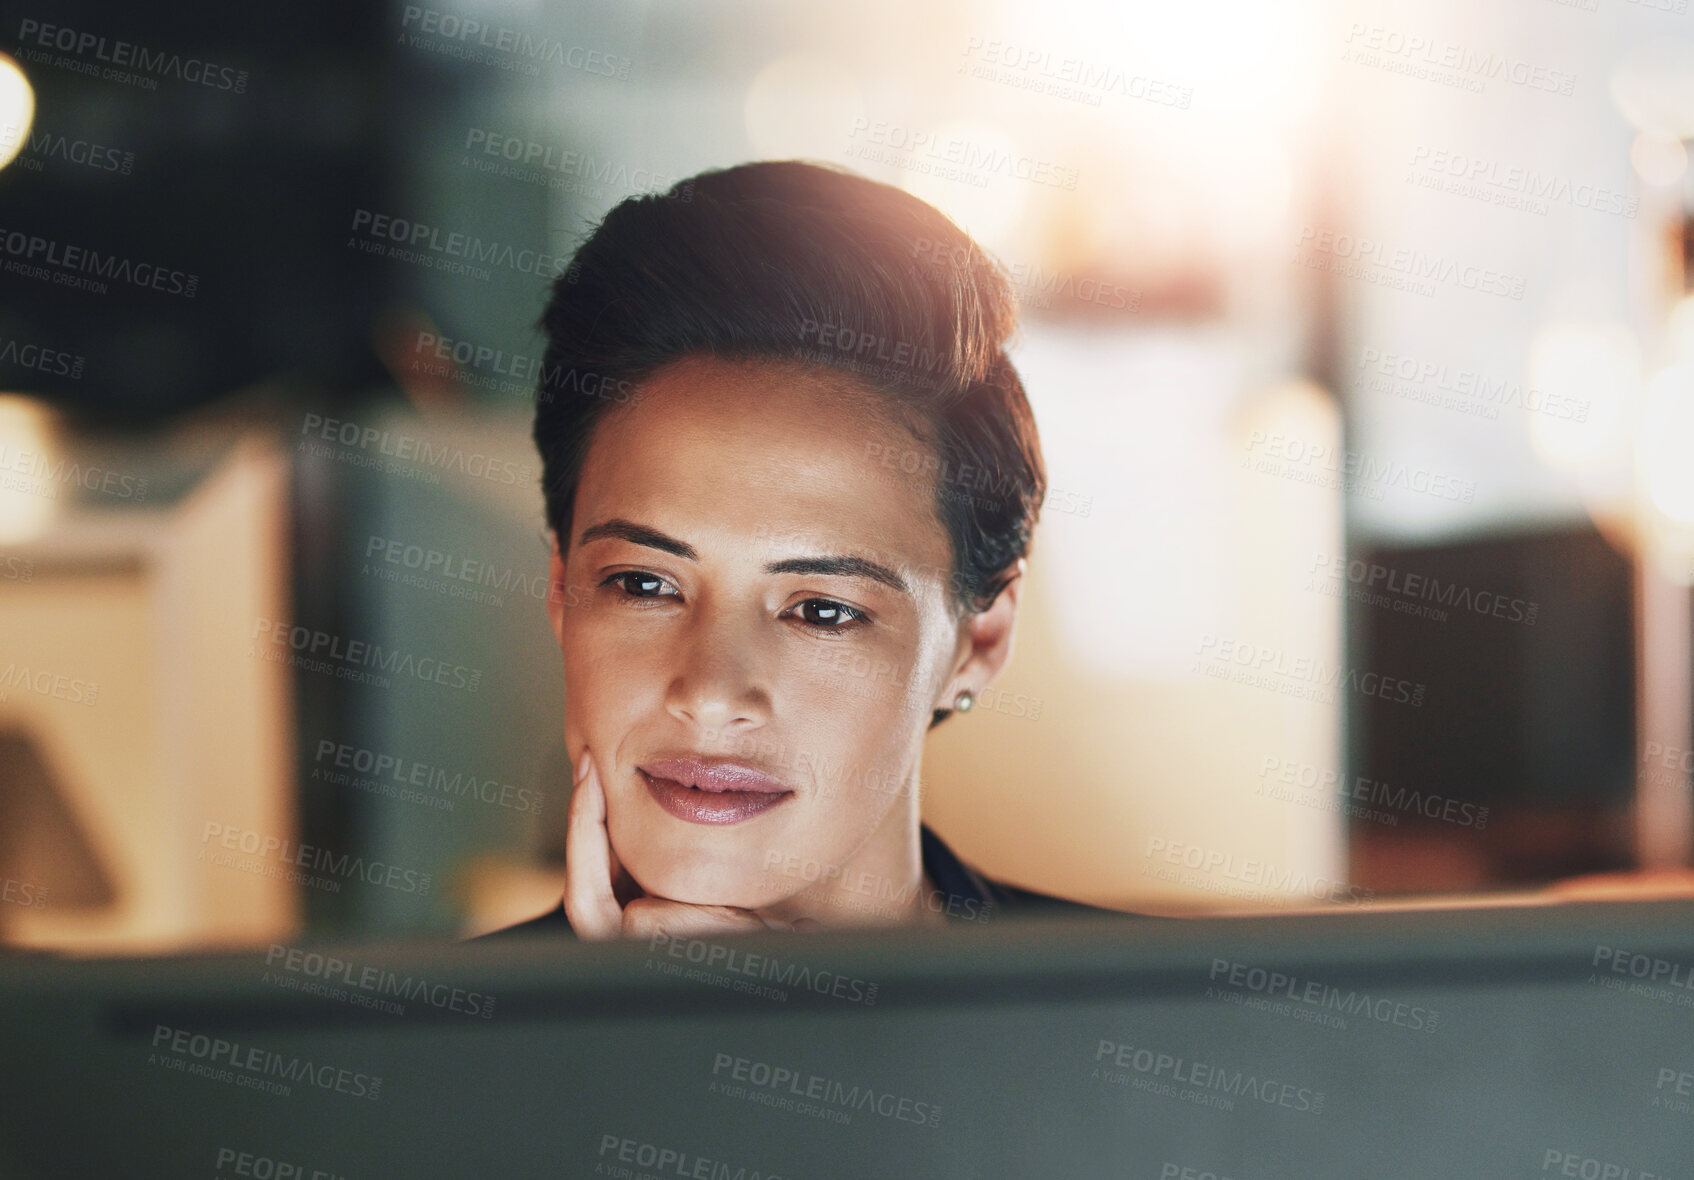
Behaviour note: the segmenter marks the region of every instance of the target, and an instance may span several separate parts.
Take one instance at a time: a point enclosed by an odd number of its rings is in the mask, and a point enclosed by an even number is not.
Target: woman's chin
[[[719,866],[685,866],[672,861],[646,865],[626,861],[629,873],[647,895],[695,905],[713,905],[752,909],[770,905],[780,900],[761,885],[754,873],[730,872]]]

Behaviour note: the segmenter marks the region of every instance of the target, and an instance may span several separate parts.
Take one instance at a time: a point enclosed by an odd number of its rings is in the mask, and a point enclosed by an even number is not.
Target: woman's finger
[[[643,897],[632,902],[623,909],[622,934],[631,938],[650,938],[661,935],[670,938],[696,937],[717,934],[749,933],[775,928],[751,911],[727,906],[690,904],[657,897]]]
[[[610,843],[606,825],[606,804],[600,778],[591,754],[585,750],[567,818],[565,910],[573,931],[582,939],[609,939],[619,937],[623,929],[623,913],[613,893]]]
[[[615,848],[610,845],[608,833],[608,859],[612,892],[620,910],[628,905],[632,899],[647,896],[622,864]]]

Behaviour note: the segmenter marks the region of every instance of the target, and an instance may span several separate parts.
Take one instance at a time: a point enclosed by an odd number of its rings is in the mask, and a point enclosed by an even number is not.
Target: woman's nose
[[[758,621],[729,618],[727,612],[699,620],[680,641],[667,696],[667,707],[673,715],[707,730],[720,731],[753,728],[764,723],[769,714],[770,692],[764,676]]]

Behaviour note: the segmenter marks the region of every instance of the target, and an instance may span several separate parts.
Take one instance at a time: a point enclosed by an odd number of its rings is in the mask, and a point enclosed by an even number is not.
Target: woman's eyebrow
[[[861,557],[828,555],[788,558],[768,563],[764,571],[773,574],[787,573],[868,578],[886,585],[903,594],[911,594],[909,586],[901,575],[885,565]],[[656,549],[690,560],[698,560],[698,553],[692,546],[649,527],[619,518],[614,518],[585,529],[579,537],[579,546],[599,538],[613,538]]]
[[[692,546],[649,527],[641,525],[619,518],[614,518],[584,529],[578,540],[579,546],[599,538],[612,538],[624,540],[634,544],[650,547],[690,560],[698,560],[698,553]]]
[[[789,558],[769,563],[764,567],[767,573],[788,573],[869,578],[882,583],[904,594],[911,594],[908,585],[898,573],[886,566],[863,558],[848,556],[818,556]]]

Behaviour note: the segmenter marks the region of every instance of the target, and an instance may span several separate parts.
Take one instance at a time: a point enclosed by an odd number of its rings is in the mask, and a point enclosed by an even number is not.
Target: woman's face
[[[564,658],[567,744],[573,760],[591,750],[606,792],[608,833],[615,853],[646,893],[686,902],[755,908],[775,905],[876,842],[910,840],[921,739],[969,644],[949,608],[950,544],[936,513],[934,486],[880,460],[928,450],[844,380],[774,363],[688,358],[659,371],[632,405],[608,412],[597,424],[581,473],[553,616]]]

